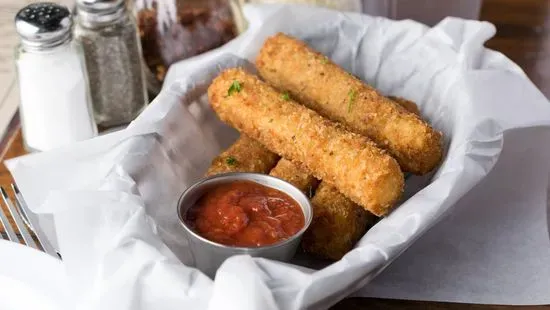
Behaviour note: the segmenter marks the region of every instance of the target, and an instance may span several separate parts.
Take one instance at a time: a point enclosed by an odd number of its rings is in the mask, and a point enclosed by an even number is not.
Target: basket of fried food
[[[302,250],[319,258],[337,260],[344,256],[377,220],[391,212],[403,194],[406,174],[423,175],[434,170],[442,160],[442,135],[422,119],[415,103],[403,98],[387,97],[334,63],[330,59],[293,37],[280,33],[267,39],[260,51],[255,63],[259,76],[238,68],[226,69],[213,81],[208,90],[209,102],[220,119],[240,132],[240,138],[213,160],[207,175],[231,172],[251,172],[267,174],[280,178],[292,184],[309,196],[313,206],[314,219],[301,242]]]

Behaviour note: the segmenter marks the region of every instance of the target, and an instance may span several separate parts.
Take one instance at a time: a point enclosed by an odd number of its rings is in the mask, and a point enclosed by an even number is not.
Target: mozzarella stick
[[[312,223],[304,235],[302,241],[301,246],[304,251],[319,257],[334,260],[339,260],[348,252],[352,249],[356,242],[377,222],[378,218],[350,200],[342,194],[334,187],[325,182],[321,182],[318,187],[311,201],[314,210]],[[394,101],[411,112],[419,115],[418,108],[414,102],[398,97],[389,97]]]
[[[256,66],[262,77],[269,83],[281,91],[288,91],[293,98],[327,118],[342,123],[351,131],[367,136],[381,147],[387,150],[394,156],[405,171],[417,174],[425,174],[435,168],[440,162],[442,155],[441,133],[436,131],[420,118],[406,111],[397,104],[380,94],[373,88],[350,74],[332,62],[325,56],[310,48],[304,43],[284,34],[280,33],[266,40],[256,60]]]
[[[356,242],[377,222],[378,218],[374,215],[359,206],[340,193],[337,189],[325,182],[321,182],[318,187],[311,201],[314,210],[312,223],[304,235],[302,241],[301,246],[304,251],[319,257],[334,260],[339,260],[348,252],[352,249]],[[419,115],[418,108],[414,102],[398,97],[389,97],[404,108],[415,114]]]
[[[401,97],[389,96],[388,98],[401,106],[409,112],[414,114],[420,117],[420,112],[417,105],[414,102]]]
[[[313,213],[313,222],[303,236],[301,245],[304,251],[322,258],[337,260],[347,253],[354,245],[375,222],[377,218],[372,214],[342,195],[337,189],[325,182],[321,182],[312,199]],[[302,169],[288,160],[282,158],[271,171],[270,175],[278,177],[294,185],[311,197],[318,181]]]
[[[286,181],[293,185],[299,189],[311,198],[319,182],[310,174],[306,171],[300,167],[294,164],[290,161],[282,158],[270,172],[270,175],[281,179]]]
[[[377,217],[362,208],[348,199],[332,186],[325,182],[321,182],[311,202],[314,209],[314,213],[312,222],[310,226],[303,236],[301,245],[304,251],[320,257],[334,260],[338,260],[354,247],[356,242],[364,235],[366,231],[376,223]]]
[[[402,194],[404,183],[404,177],[396,161],[367,138],[345,130],[336,124],[322,117],[316,113],[296,103],[256,77],[240,69],[228,69],[220,74],[209,87],[208,95],[211,106],[222,120],[262,144],[270,150],[302,167],[315,177],[333,185],[341,192],[362,207],[379,216],[385,215]]]
[[[244,172],[267,173],[274,167],[279,159],[279,156],[271,152],[258,142],[243,135],[241,135],[237,141],[213,160],[211,165],[206,174],[208,176],[222,173],[237,172]]]

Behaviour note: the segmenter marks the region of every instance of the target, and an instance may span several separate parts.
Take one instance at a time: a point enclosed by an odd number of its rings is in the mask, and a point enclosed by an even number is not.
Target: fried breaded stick
[[[270,175],[281,179],[286,181],[293,185],[299,189],[311,198],[319,182],[318,180],[306,171],[300,167],[294,164],[290,161],[283,158],[281,158],[275,167],[270,171]]]
[[[317,256],[333,260],[339,260],[348,252],[352,249],[355,244],[366,232],[371,227],[377,222],[378,218],[374,215],[359,206],[340,193],[337,189],[325,182],[321,182],[318,187],[311,201],[314,209],[314,215],[312,223],[304,235],[301,245],[304,251]],[[414,102],[398,97],[388,97],[411,112],[419,115],[419,110]]]
[[[364,235],[368,228],[372,227],[377,222],[377,217],[362,208],[348,199],[335,188],[325,182],[321,182],[311,202],[314,209],[314,215],[312,223],[304,235],[301,243],[303,250],[317,256],[334,260],[338,260],[354,247],[356,242]]]
[[[406,111],[392,101],[330,61],[327,57],[310,48],[304,43],[284,34],[280,33],[266,40],[256,60],[256,66],[264,79],[281,91],[288,91],[293,98],[331,120],[341,122],[350,130],[367,136],[394,156],[405,171],[417,174],[426,174],[438,165],[442,156],[441,134],[430,127],[426,122]]]
[[[371,227],[377,222],[378,218],[374,215],[359,206],[340,193],[337,189],[325,182],[321,182],[318,187],[311,201],[314,209],[314,215],[312,223],[304,235],[301,245],[304,251],[317,256],[333,260],[338,260],[353,248],[355,244],[366,232]],[[411,112],[419,114],[418,108],[414,102],[398,97],[389,97],[393,100]]]
[[[410,112],[418,116],[420,116],[420,112],[417,105],[414,102],[401,97],[389,96],[388,98],[401,106],[409,112]]]
[[[309,228],[305,233],[301,245],[302,249],[306,252],[319,257],[334,260],[338,260],[353,248],[355,244],[377,220],[375,216],[350,200],[333,187],[325,182],[318,183],[318,180],[288,160],[283,158],[270,170],[270,175],[280,178],[294,185],[311,198],[315,191],[312,201],[314,218]],[[260,144],[252,139],[242,135],[231,147],[215,159],[208,173],[209,175],[226,172],[250,172],[267,173],[267,168],[273,165],[278,156],[266,149]],[[399,97],[388,97],[414,113],[419,113],[415,103]],[[315,193],[318,184],[319,186]]]
[[[375,215],[365,210],[347,198],[334,187],[325,182],[321,182],[318,187],[311,201],[313,206],[313,221],[302,239],[301,246],[304,251],[319,257],[334,260],[339,260],[352,249],[355,244],[378,219]],[[270,173],[289,182],[304,191],[312,180],[310,176],[286,159],[282,158]],[[419,110],[414,102],[398,97],[388,97],[411,112],[419,115]]]
[[[313,208],[313,219],[312,223],[304,235],[301,245],[304,251],[322,258],[337,260],[347,253],[353,246],[375,222],[377,218],[372,214],[342,195],[337,189],[325,182],[321,182],[311,201]],[[294,185],[311,197],[312,190],[317,184],[317,180],[290,161],[282,158],[269,174],[278,177]]]
[[[206,174],[208,176],[222,173],[235,172],[245,172],[268,173],[276,164],[279,159],[279,156],[265,148],[265,147],[256,141],[242,134],[237,141],[213,160],[211,165]]]
[[[248,73],[241,69],[228,69],[219,75],[208,88],[208,96],[211,105],[221,119],[251,138],[255,139],[272,151],[302,167],[315,177],[333,185],[341,192],[366,209],[379,216],[385,215],[402,194],[404,183],[404,177],[396,161],[367,138],[347,131],[327,119],[287,98],[257,77]]]

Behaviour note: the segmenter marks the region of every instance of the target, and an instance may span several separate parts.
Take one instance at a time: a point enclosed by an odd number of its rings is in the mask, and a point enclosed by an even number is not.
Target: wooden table
[[[487,43],[488,47],[501,51],[521,66],[537,86],[550,98],[550,1],[546,0],[484,0],[481,16],[481,19],[490,21],[496,25],[498,30],[497,36]],[[336,310],[355,309],[405,309],[416,310],[422,309],[445,310],[465,309],[480,310],[534,309],[550,309],[550,306],[517,307],[509,306],[495,306],[449,303],[377,299],[369,298],[349,298],[339,303],[332,308]],[[19,156],[25,153],[22,142],[20,127],[17,116],[11,123],[5,136],[0,143],[0,161]],[[0,186],[8,189],[13,179],[2,163],[0,167]],[[4,2],[0,1],[0,11]],[[9,189],[9,195],[13,194]]]

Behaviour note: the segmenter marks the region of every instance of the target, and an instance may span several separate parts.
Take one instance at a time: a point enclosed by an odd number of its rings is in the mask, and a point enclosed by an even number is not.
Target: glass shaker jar
[[[235,0],[135,0],[135,7],[145,63],[150,76],[148,77],[149,89],[153,93],[158,92],[170,65],[176,62],[205,52],[225,44],[236,36],[241,25],[240,20],[240,8]]]
[[[19,109],[22,122],[22,128],[25,147],[28,151],[45,151],[74,142],[91,138],[97,135],[97,128],[93,119],[86,73],[82,51],[79,45],[71,39],[72,19],[69,11],[66,7],[51,3],[34,3],[23,8],[15,15],[15,27],[20,39],[20,45],[16,48],[15,56],[20,94],[20,105]]]
[[[77,21],[74,32],[75,38],[83,47],[96,121],[101,127],[108,127],[126,124],[132,121],[144,108],[148,102],[145,76],[143,70],[141,48],[136,24],[133,17],[126,8],[124,0],[77,0]]]

